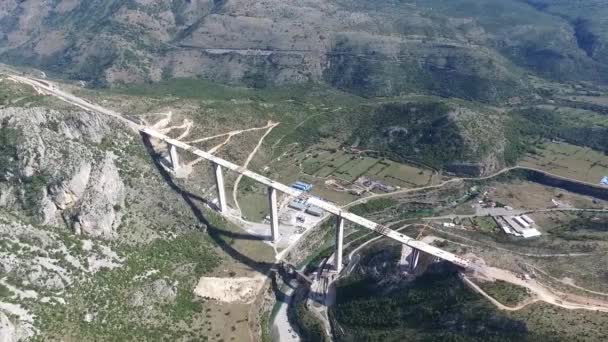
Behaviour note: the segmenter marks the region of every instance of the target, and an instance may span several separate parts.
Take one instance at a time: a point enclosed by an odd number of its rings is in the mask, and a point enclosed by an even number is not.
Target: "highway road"
[[[49,81],[13,75],[9,77],[14,81],[29,84],[37,90],[41,90],[62,100],[84,109],[112,116],[125,123],[131,128],[136,129],[152,138],[158,139],[178,148],[189,152],[243,176],[249,177],[257,182],[273,188],[283,193],[296,197],[308,196],[308,194],[272,180],[247,169],[183,142],[169,137],[152,128],[143,126],[127,119],[119,113],[89,102],[61,90]],[[469,266],[469,261],[456,255],[413,239],[367,219],[346,211],[335,205],[318,198],[310,197],[307,203],[318,207],[334,215],[341,216],[346,220],[367,228],[392,239],[465,268]]]

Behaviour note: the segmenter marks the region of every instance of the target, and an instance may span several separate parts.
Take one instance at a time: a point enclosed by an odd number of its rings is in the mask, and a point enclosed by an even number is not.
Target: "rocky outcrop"
[[[6,315],[0,311],[0,342],[17,342],[16,328]]]
[[[12,159],[14,172],[4,177],[6,181],[0,181],[0,206],[10,209],[21,209],[33,215],[36,220],[45,225],[65,225],[76,232],[99,238],[109,239],[114,238],[122,216],[120,209],[124,206],[125,186],[121,179],[115,162],[117,158],[112,152],[105,150],[102,143],[106,137],[119,138],[122,131],[114,129],[112,119],[101,115],[85,112],[61,112],[39,108],[7,108],[0,111],[0,120],[8,129],[15,130],[17,138],[13,140],[16,157]]]
[[[122,215],[120,211],[124,206],[125,188],[114,162],[115,156],[109,152],[105,157],[99,169],[94,172],[91,183],[83,197],[75,225],[76,230],[93,237],[106,238],[114,238],[116,230],[120,224]]]
[[[172,302],[176,299],[177,293],[177,281],[172,283],[165,279],[158,279],[143,287],[143,288],[132,293],[127,300],[128,305],[132,307],[138,307],[149,306],[153,303],[161,301],[162,302]]]
[[[83,162],[76,173],[68,181],[50,187],[50,194],[52,198],[52,201],[57,208],[63,210],[69,208],[81,198],[85,191],[90,178],[92,167],[89,162]]]
[[[174,300],[177,294],[176,284],[171,284],[165,279],[158,279],[151,284],[152,293],[154,294],[157,299],[166,300]]]

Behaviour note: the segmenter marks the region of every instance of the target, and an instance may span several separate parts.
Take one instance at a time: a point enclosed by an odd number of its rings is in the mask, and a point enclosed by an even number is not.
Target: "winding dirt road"
[[[516,285],[527,288],[536,300],[525,302],[515,307],[508,307],[502,304],[496,306],[501,309],[514,311],[518,310],[536,301],[542,301],[565,309],[574,310],[584,310],[608,312],[608,302],[604,301],[561,292],[540,283],[534,279],[525,280],[520,278],[513,273],[509,271],[483,265],[475,265],[479,267],[478,271],[481,276],[489,280],[501,280]],[[496,305],[498,301],[490,296],[478,287],[472,283],[472,281],[463,275],[463,278],[467,284],[472,285],[471,288],[482,295],[487,298]]]
[[[259,149],[262,145],[264,140],[279,123],[274,123],[269,121],[267,126],[267,130],[263,136],[262,136],[253,150],[248,156],[246,160],[242,166],[243,168],[247,168],[249,164],[252,160]],[[233,188],[233,199],[237,212],[242,215],[242,212],[238,202],[238,187],[243,176],[244,175],[240,174],[235,181]]]

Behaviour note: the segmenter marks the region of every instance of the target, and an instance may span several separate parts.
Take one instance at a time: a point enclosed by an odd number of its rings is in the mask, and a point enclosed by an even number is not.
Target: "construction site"
[[[330,151],[314,172],[274,173],[269,165],[257,165],[257,172],[250,169],[266,139],[282,123],[270,121],[263,125],[200,137],[193,122],[185,118],[175,124],[172,112],[143,116],[136,121],[64,91],[56,85],[30,78],[12,75],[10,81],[33,86],[38,92],[87,110],[99,112],[124,122],[140,135],[157,160],[159,167],[172,178],[185,182],[197,175],[198,167],[206,164],[210,177],[197,198],[211,212],[235,227],[222,244],[235,261],[215,276],[205,275],[199,279],[191,293],[207,301],[244,310],[260,307],[273,313],[265,324],[279,340],[298,340],[306,334],[306,327],[289,319],[290,311],[300,307],[300,315],[313,315],[328,336],[335,334],[335,324],[348,324],[339,319],[354,314],[341,305],[354,299],[343,297],[351,277],[359,275],[390,289],[409,288],[437,273],[485,299],[489,308],[515,316],[531,307],[548,312],[545,305],[556,308],[560,320],[569,309],[586,314],[608,312],[604,275],[597,266],[604,264],[606,246],[601,234],[608,208],[605,187],[522,166],[508,167],[483,177],[454,177],[418,166],[390,163],[377,159],[359,159]],[[256,143],[237,164],[219,154],[243,133],[259,132]],[[561,183],[557,187],[548,185],[516,172],[534,172]],[[262,247],[272,250],[272,258],[246,260],[241,253],[259,253]],[[420,177],[406,185],[403,180],[407,172],[414,172]],[[264,295],[269,288],[281,295],[281,301]],[[257,269],[260,259],[269,265],[263,272]],[[242,208],[255,204],[253,215]],[[591,236],[597,239],[581,243],[581,238]],[[283,163],[298,167],[298,163],[283,159]],[[516,174],[511,180],[500,178],[506,174]],[[405,175],[387,174],[389,168]],[[231,245],[242,246],[240,250],[229,249]],[[216,229],[209,223],[206,230]],[[331,321],[334,313],[339,321]]]

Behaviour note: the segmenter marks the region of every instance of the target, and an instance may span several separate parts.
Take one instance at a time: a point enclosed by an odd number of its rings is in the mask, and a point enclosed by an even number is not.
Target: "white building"
[[[542,235],[540,231],[536,228],[533,220],[528,217],[527,216],[527,220],[521,216],[505,216],[502,218],[506,221],[514,235],[519,236],[526,238],[534,237]]]

